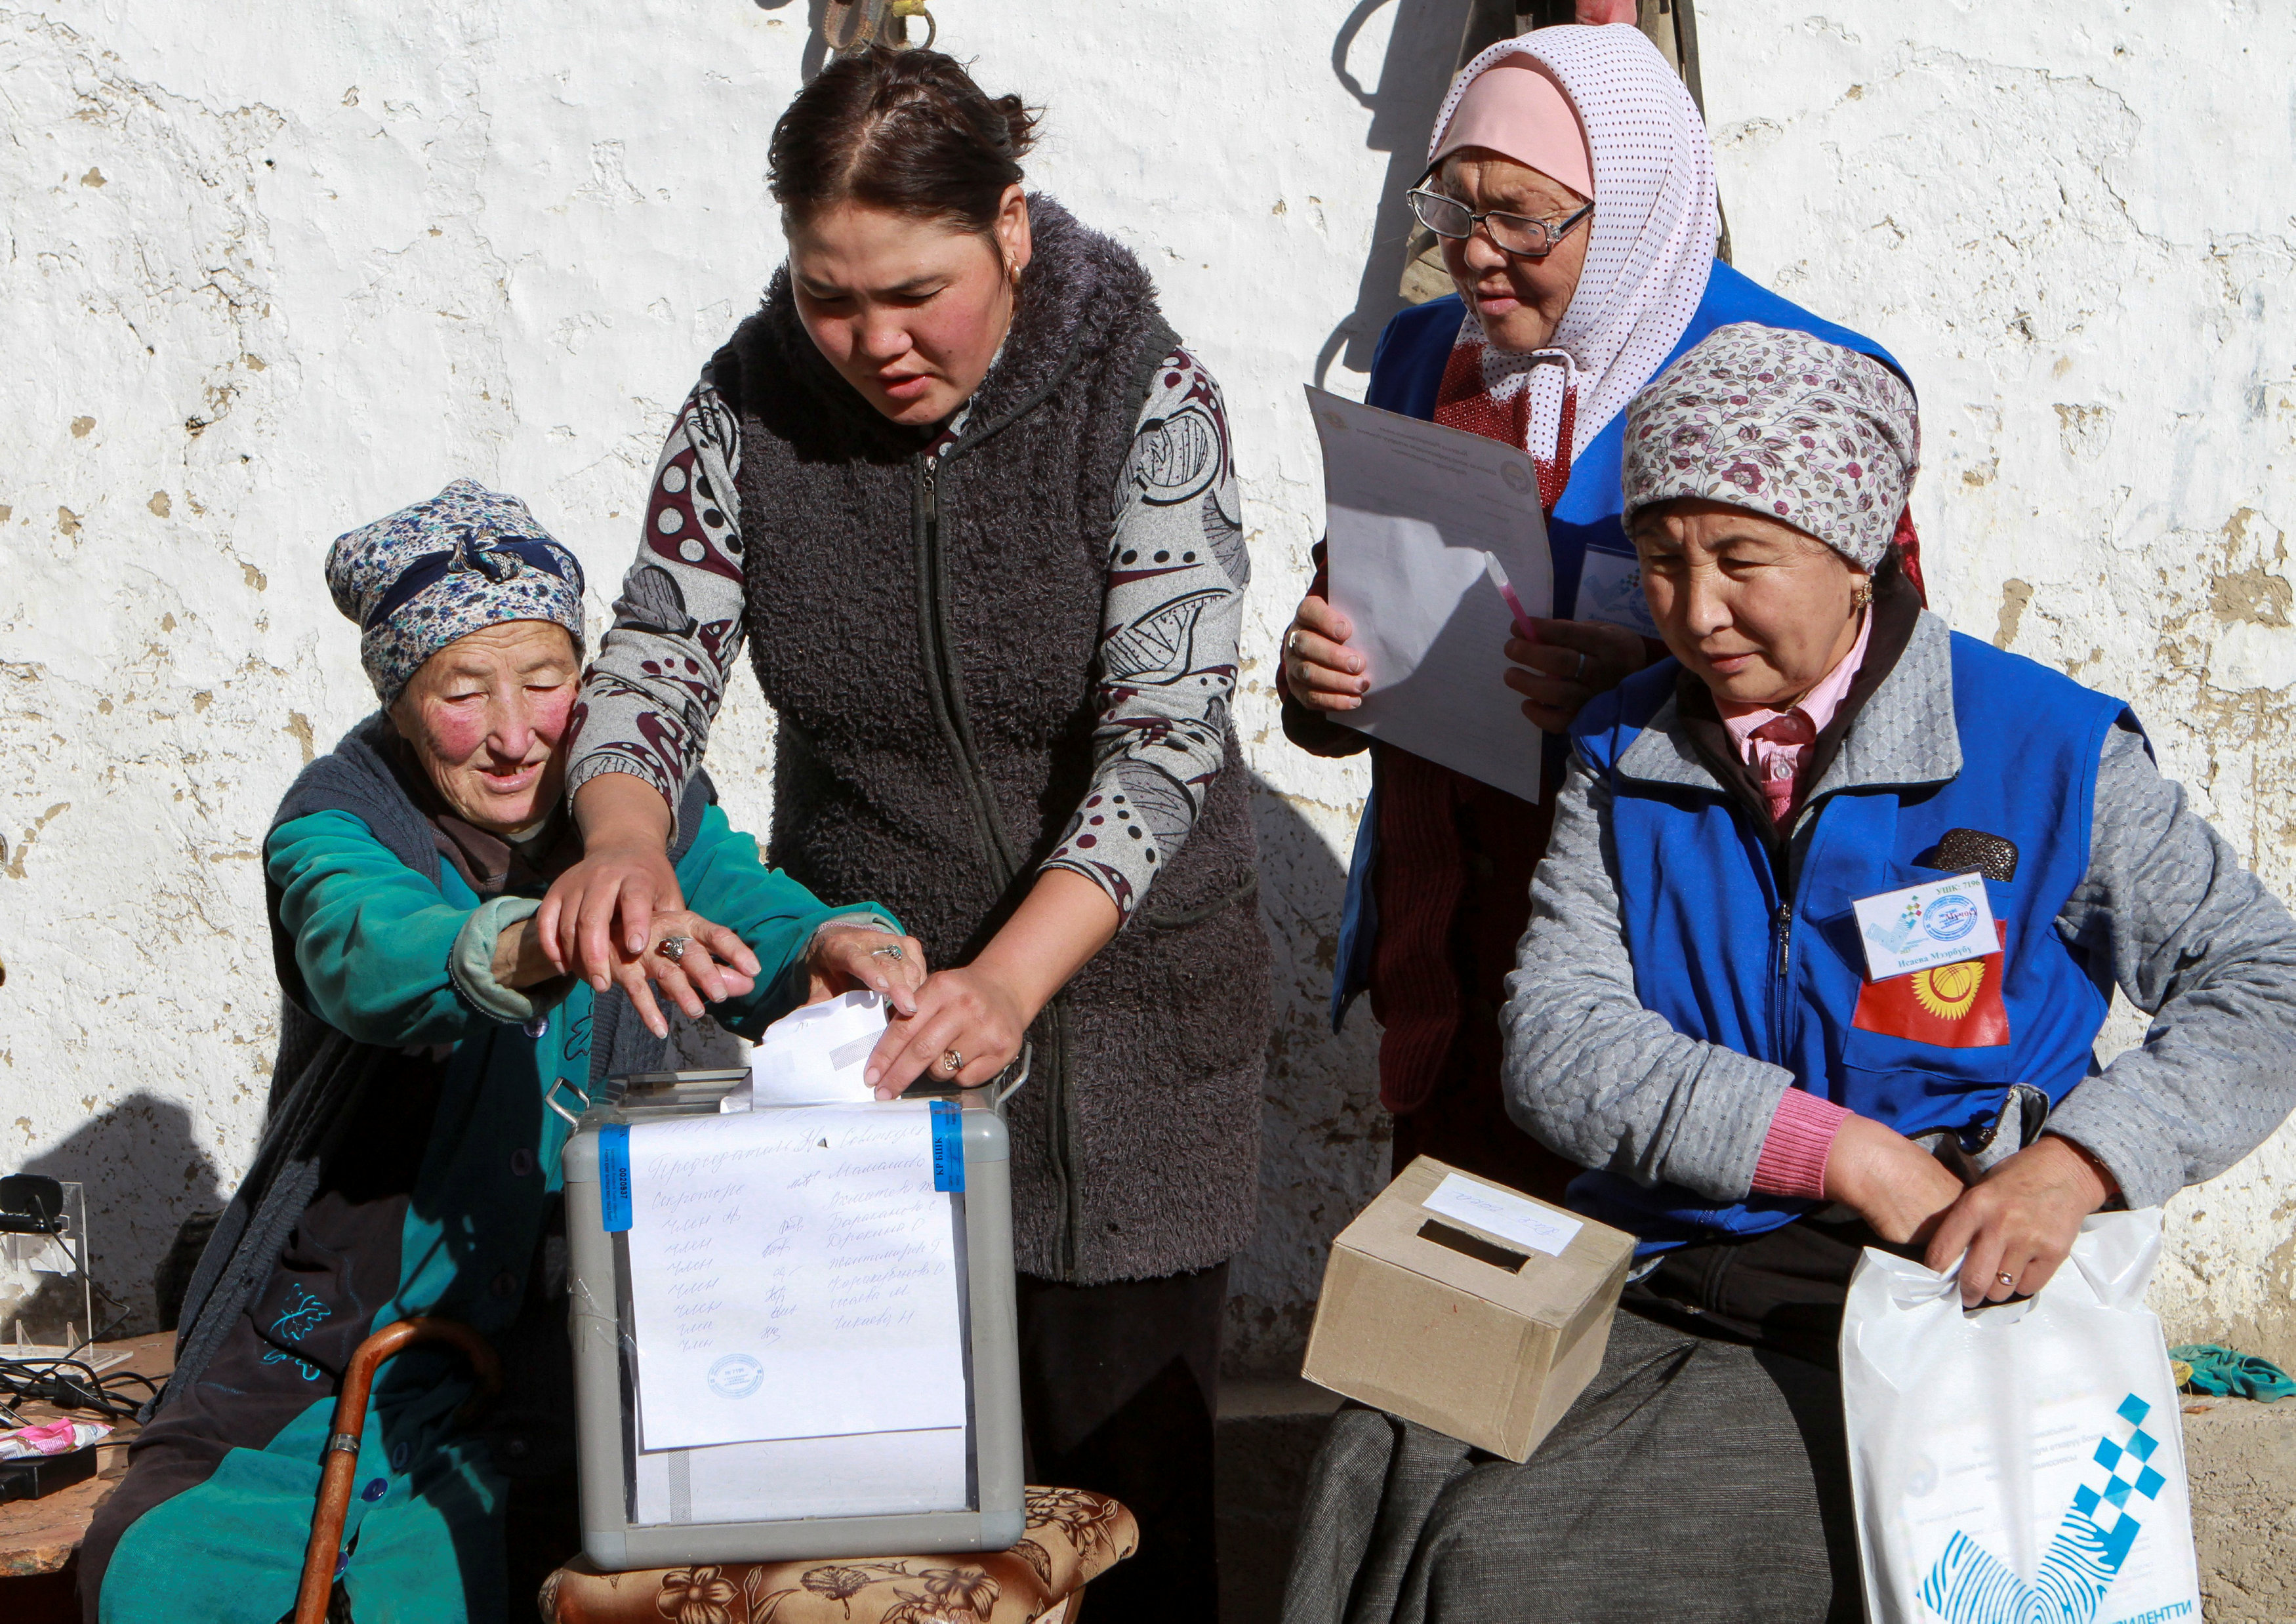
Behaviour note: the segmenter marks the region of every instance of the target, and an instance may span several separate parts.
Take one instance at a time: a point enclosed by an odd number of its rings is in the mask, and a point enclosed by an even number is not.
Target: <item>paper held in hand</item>
[[[1361,706],[1333,719],[1523,799],[1538,800],[1545,735],[1522,714],[1521,695],[1505,685],[1505,646],[1513,631],[1508,606],[1487,576],[1487,556],[1496,558],[1527,613],[1541,619],[1553,612],[1553,572],[1533,463],[1526,454],[1494,440],[1365,406],[1311,387],[1306,391],[1322,446],[1325,476],[1330,599],[1355,627],[1350,646],[1366,657],[1371,687]]]
[[[627,1130],[631,1201],[628,1243],[642,1449],[652,1451],[767,1439],[963,1427],[967,1413],[951,1197],[936,1192],[927,1102],[775,1109],[636,1124]]]

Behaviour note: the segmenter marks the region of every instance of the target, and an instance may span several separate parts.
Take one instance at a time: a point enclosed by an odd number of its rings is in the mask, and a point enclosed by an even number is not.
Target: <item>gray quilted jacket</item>
[[[2089,869],[2055,920],[2059,934],[2152,1019],[2144,1041],[2082,1083],[2051,1115],[2046,1127],[2091,1151],[2115,1175],[2129,1207],[2151,1206],[2226,1169],[2267,1137],[2296,1104],[2296,923],[2155,765],[2142,734],[2123,726],[2101,749]],[[1521,1127],[1577,1163],[1728,1202],[1745,1198],[1777,1102],[1793,1079],[1786,1070],[1681,1034],[1640,1003],[1621,930],[1617,875],[1606,837],[1611,795],[1582,761],[1575,758],[1558,803],[1552,840],[1532,885],[1532,913],[1502,1015],[1509,1111]],[[1948,626],[1924,610],[1896,665],[1874,692],[1807,801],[1866,784],[1941,781],[1959,771]],[[1634,775],[1719,791],[1670,702],[1619,762]],[[1806,839],[1807,807],[1794,828]]]

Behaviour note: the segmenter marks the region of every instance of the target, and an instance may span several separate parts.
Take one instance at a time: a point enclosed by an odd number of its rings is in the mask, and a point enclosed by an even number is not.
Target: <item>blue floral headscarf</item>
[[[583,573],[573,554],[543,529],[522,502],[463,478],[430,498],[336,538],[324,573],[336,608],[362,628],[361,660],[382,704],[390,706],[430,655],[469,633],[511,620],[546,620],[564,627],[572,639],[578,662],[584,652]]]

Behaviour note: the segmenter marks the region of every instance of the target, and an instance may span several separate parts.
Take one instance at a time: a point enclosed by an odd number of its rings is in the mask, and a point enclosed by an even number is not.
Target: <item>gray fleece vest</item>
[[[1012,331],[955,442],[929,460],[922,434],[890,423],[837,377],[802,331],[783,272],[711,369],[742,424],[741,506],[750,635],[758,677],[779,719],[773,860],[824,898],[877,896],[897,909],[939,967],[967,963],[1013,912],[1085,793],[1092,774],[1093,685],[1118,484],[1155,367],[1176,345],[1144,273],[1128,252],[1040,196],[1030,201],[1035,250]],[[1251,1229],[1269,996],[1247,777],[1234,734],[1201,816],[1128,925],[1037,1021],[1032,1079],[1013,1103],[1016,1262],[1026,1273],[1080,1283],[1154,1276],[1212,1265],[1239,1249]]]

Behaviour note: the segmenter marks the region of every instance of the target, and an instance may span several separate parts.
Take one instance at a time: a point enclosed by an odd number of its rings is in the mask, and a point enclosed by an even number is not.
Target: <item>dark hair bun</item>
[[[954,220],[975,231],[989,229],[1006,190],[1024,177],[1020,160],[1033,146],[1038,120],[1016,94],[989,99],[955,60],[937,51],[877,46],[832,62],[800,91],[775,127],[769,150],[768,187],[787,217],[801,222],[824,207],[852,201],[918,217]]]

